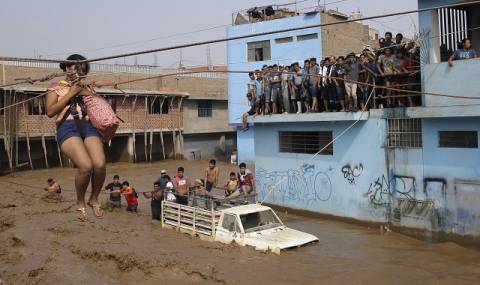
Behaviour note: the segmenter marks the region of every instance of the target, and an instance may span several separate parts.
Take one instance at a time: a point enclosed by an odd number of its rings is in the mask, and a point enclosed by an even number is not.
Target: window
[[[288,43],[293,41],[293,37],[285,37],[283,38],[279,38],[275,39],[275,43],[279,44]]]
[[[420,119],[388,119],[388,147],[393,148],[421,148],[423,144],[422,141],[422,127]]]
[[[168,111],[170,106],[170,102],[171,102],[170,98],[166,98],[164,99],[160,97],[148,97],[148,110],[149,114],[168,114]],[[163,100],[163,104],[162,106],[162,102]]]
[[[439,131],[439,147],[444,148],[478,148],[478,135],[477,131]]]
[[[318,33],[311,33],[313,34],[309,34],[301,35],[297,36],[297,41],[304,41],[308,40],[317,39],[318,37]]]
[[[470,20],[469,18],[468,11],[464,9],[443,8],[438,10],[437,9],[438,17],[438,27],[440,36],[438,38],[440,46],[440,51],[441,61],[447,61],[453,52],[458,48],[459,42],[461,42],[463,38],[469,37],[470,33],[469,30],[470,26],[469,24]]]
[[[289,153],[296,153],[315,154],[323,148],[332,141],[332,131],[324,131],[322,132],[279,132],[279,140],[280,152]],[[331,144],[319,154],[329,155],[333,155],[333,144]]]
[[[272,210],[264,210],[266,211],[257,212],[241,215],[240,219],[244,229],[245,233],[253,232],[278,227],[283,225],[275,215]]]
[[[249,62],[256,61],[264,61],[269,60],[271,59],[270,42],[269,40],[265,40],[267,41],[263,41],[253,42],[247,43],[247,47],[248,51],[247,52],[248,60]]]
[[[44,101],[43,98],[45,97],[39,97],[41,98],[37,98],[28,101],[27,109],[28,115],[45,115],[46,113]]]
[[[198,117],[212,117],[212,101],[206,100],[204,101],[198,101]]]
[[[222,228],[223,228],[231,232],[238,231],[236,232],[240,232],[240,231],[237,224],[236,216],[234,215],[228,214],[224,214],[223,220],[222,223]]]

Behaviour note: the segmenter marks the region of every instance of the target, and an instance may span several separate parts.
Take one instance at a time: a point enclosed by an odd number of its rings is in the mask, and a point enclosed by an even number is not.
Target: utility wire
[[[211,44],[261,36],[282,33],[320,27],[344,24],[358,21],[362,21],[408,14],[426,12],[446,8],[452,8],[461,7],[474,4],[480,4],[480,0],[472,1],[446,5],[432,7],[385,14],[360,18],[321,24],[311,25],[300,27],[284,29],[266,32],[251,34],[240,36],[203,41],[167,47],[140,51],[121,54],[95,58],[79,61],[73,61],[54,59],[23,58],[21,57],[0,57],[0,61],[32,61],[41,62],[66,63],[70,62],[77,63],[95,62],[119,58],[166,51]]]

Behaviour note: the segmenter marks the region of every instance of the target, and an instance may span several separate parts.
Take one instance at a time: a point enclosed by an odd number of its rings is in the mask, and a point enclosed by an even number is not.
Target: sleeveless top
[[[49,92],[55,92],[56,95],[57,93],[58,98],[57,102],[61,100],[62,98],[66,96],[70,89],[70,87],[69,83],[65,80],[62,80],[57,83],[54,83],[49,86],[47,90]],[[70,108],[70,104],[67,104],[63,110],[57,116],[55,120],[57,124],[61,121],[66,111]],[[82,118],[82,111],[78,104],[76,108],[80,119]],[[72,115],[71,114],[65,119],[68,120],[72,120],[74,119]],[[88,115],[84,117],[88,120]]]

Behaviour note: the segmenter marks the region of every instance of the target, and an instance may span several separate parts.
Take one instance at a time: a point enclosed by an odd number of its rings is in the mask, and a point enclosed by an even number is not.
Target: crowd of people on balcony
[[[421,96],[417,93],[413,93],[408,91],[420,91],[420,48],[415,41],[405,42],[401,33],[397,34],[394,39],[391,32],[387,32],[384,38],[379,39],[379,48],[375,49],[367,47],[359,54],[352,52],[345,56],[306,59],[303,63],[295,62],[289,65],[265,65],[261,68],[249,73],[249,77],[247,99],[251,108],[243,117],[244,125],[244,130],[248,129],[247,116],[258,115],[321,112],[355,112],[362,109],[367,110],[371,108],[412,107],[421,105]],[[454,59],[461,59],[477,57],[469,40],[465,38],[462,48],[456,51],[450,59],[450,65]]]

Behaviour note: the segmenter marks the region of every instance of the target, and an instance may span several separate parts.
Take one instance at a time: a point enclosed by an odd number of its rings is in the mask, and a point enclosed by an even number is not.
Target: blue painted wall
[[[304,59],[312,57],[320,58],[322,56],[321,45],[321,37],[320,28],[313,28],[302,30],[243,39],[228,42],[227,47],[228,70],[233,71],[250,71],[259,69],[266,64],[270,65],[275,64],[290,64],[296,61],[303,62]],[[297,27],[320,24],[320,14],[306,16],[299,16],[249,24],[232,26],[227,29],[227,37],[233,37]],[[248,74],[238,74],[228,73],[228,80],[229,124],[240,124],[242,114],[246,112],[249,108],[245,97],[247,92],[247,84],[249,80]],[[271,52],[271,60],[267,61],[248,62],[247,55],[247,42],[270,40]],[[305,41],[297,41],[296,36],[301,35],[310,34],[317,33],[319,38]],[[290,36],[294,37],[294,42],[279,44],[275,43],[275,39]]]
[[[266,199],[267,202],[283,206],[367,221],[388,222],[401,226],[468,235],[480,236],[480,162],[480,149],[438,148],[438,131],[469,130],[480,132],[480,117],[469,118],[440,118],[422,119],[423,138],[423,148],[390,149],[385,147],[387,127],[385,119],[371,119],[359,123],[335,143],[333,156],[321,155],[310,161],[311,155],[279,153],[278,131],[315,131],[330,130],[335,137],[352,122],[329,122],[274,124],[257,124],[255,134],[255,147],[257,190],[262,200],[273,186],[277,186]]]
[[[237,141],[238,159],[238,163],[244,162],[250,165],[255,164],[255,156],[254,133],[254,128],[250,128],[247,132],[242,132],[239,127],[237,130]]]
[[[321,33],[319,27],[296,31],[249,38],[227,42],[227,50],[228,70],[233,71],[252,71],[260,68],[264,65],[283,64],[290,64],[296,61],[301,62],[306,58],[315,57],[319,58],[322,56],[321,41]],[[305,15],[243,25],[232,26],[227,29],[227,37],[240,36],[289,28],[320,24],[320,14],[306,16]],[[228,96],[229,124],[240,126],[242,114],[249,110],[249,107],[245,96],[247,92],[247,85],[249,78],[247,74],[240,74],[228,73]],[[237,131],[237,140],[239,161],[247,162],[249,164],[255,164],[255,156],[253,136],[255,127],[253,125],[247,133]],[[271,52],[271,60],[267,61],[248,62],[247,53],[247,42],[270,40]],[[305,41],[297,41],[296,36],[301,35],[310,34],[317,33],[319,38]],[[289,43],[276,44],[274,39],[293,36],[293,41]]]

